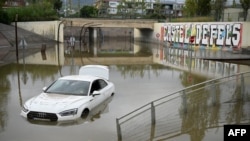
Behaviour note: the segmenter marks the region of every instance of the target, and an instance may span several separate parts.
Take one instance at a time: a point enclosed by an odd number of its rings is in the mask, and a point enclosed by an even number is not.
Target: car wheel
[[[89,114],[89,110],[88,109],[84,109],[82,112],[81,117],[83,118],[87,118],[88,114]]]

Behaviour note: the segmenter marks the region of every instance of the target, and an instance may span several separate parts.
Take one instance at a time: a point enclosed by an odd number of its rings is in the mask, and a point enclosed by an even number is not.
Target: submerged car
[[[57,121],[74,120],[82,117],[86,117],[92,109],[101,104],[107,99],[115,94],[115,87],[113,83],[109,81],[109,70],[107,66],[99,65],[87,65],[81,67],[79,71],[79,75],[75,75],[65,76],[60,78],[47,87],[43,88],[43,92],[39,95],[32,98],[25,102],[22,108],[21,113],[22,116],[28,119],[41,120]]]

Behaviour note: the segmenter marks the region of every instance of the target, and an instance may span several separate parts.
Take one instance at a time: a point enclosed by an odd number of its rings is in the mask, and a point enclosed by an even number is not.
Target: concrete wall
[[[250,41],[248,38],[250,34],[250,22],[203,22],[205,23],[199,22],[194,22],[192,23],[155,23],[153,29],[141,28],[134,28],[134,36],[135,40],[145,41],[149,42],[154,41],[160,41],[164,44],[171,42],[174,46],[178,46],[187,47],[189,44],[189,31],[195,34],[195,40],[192,44],[198,47],[207,47],[230,48],[238,48],[236,49],[246,48],[250,46]],[[17,26],[27,30],[41,35],[45,37],[50,39],[57,40],[58,36],[58,28],[61,23],[59,34],[59,41],[62,42],[64,41],[63,30],[64,24],[59,21],[50,21],[46,22],[18,22]]]
[[[233,48],[236,49],[246,48],[250,46],[249,34],[250,28],[250,23],[248,22],[203,22],[205,23],[199,22],[195,22],[191,23],[155,23],[153,36],[151,37],[156,40],[159,38],[163,43],[168,42],[172,43],[174,47],[186,47],[188,46],[190,42],[189,43],[190,36],[195,36],[194,41],[194,42],[190,44],[197,47],[215,47],[221,49]]]
[[[37,34],[44,36],[46,38],[54,40],[57,40],[58,36],[58,28],[60,21],[41,21],[37,22],[18,22],[17,25],[18,27]],[[63,42],[64,38],[63,37],[63,23],[60,27],[59,34],[59,41],[62,42]]]

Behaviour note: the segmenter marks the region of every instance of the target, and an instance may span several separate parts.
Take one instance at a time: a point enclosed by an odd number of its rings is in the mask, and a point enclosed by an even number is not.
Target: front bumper
[[[77,115],[63,116],[63,117],[58,114],[54,113],[37,112],[33,111],[29,111],[27,112],[21,111],[21,114],[20,115],[27,119],[32,120],[41,120],[56,121],[60,121],[75,120],[78,118],[80,117]]]

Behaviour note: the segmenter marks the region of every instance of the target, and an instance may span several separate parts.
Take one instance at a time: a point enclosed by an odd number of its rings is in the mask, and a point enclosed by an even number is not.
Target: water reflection
[[[153,65],[118,65],[116,66],[118,71],[122,74],[120,75],[124,77],[122,78],[131,77],[129,78],[139,77],[137,76],[144,78],[142,77],[146,77],[150,78],[151,72],[148,70],[152,70],[155,78],[155,76],[157,77],[161,73],[162,69],[166,69],[171,70],[170,68],[160,65],[155,64]]]
[[[243,76],[234,76],[219,80],[216,80],[209,83],[203,83],[193,87],[189,87],[184,90],[179,91],[170,95],[168,95],[139,108],[119,119],[119,126],[121,129],[122,140],[168,140],[170,139],[182,141],[186,140],[197,141],[210,140],[223,140],[223,133],[217,133],[216,130],[223,130],[223,125],[228,124],[249,124],[250,120],[250,99],[249,95],[250,91],[249,86],[250,84],[249,73]],[[180,138],[184,135],[188,137]],[[136,126],[136,130],[132,129]],[[155,119],[155,122],[151,121]]]
[[[0,67],[0,92],[1,90],[0,95],[0,108],[1,106],[0,111],[0,132],[4,131],[4,130],[6,126],[6,122],[8,118],[8,114],[7,114],[8,112],[6,111],[7,107],[6,106],[8,102],[7,98],[11,88],[10,88],[11,86],[9,85],[11,85],[9,80],[8,79],[8,75],[12,72],[8,71],[11,69],[10,66],[2,66],[4,67]]]
[[[95,51],[90,48],[89,52],[81,52],[77,45],[73,48],[64,49],[64,43],[54,47],[47,48],[45,52],[39,52],[19,60],[19,64],[12,64],[0,67],[0,91],[0,122],[1,132],[3,132],[7,126],[8,119],[16,125],[20,124],[26,126],[22,121],[14,119],[9,119],[9,114],[16,113],[20,112],[22,101],[37,94],[41,91],[41,88],[54,81],[59,77],[78,73],[80,66],[87,64],[103,64],[109,66],[118,85],[119,93],[114,102],[113,113],[116,117],[118,113],[125,115],[128,108],[133,109],[137,108],[132,104],[142,105],[150,101],[145,98],[159,98],[159,93],[167,94],[170,91],[174,90],[174,87],[182,88],[208,80],[211,77],[225,76],[239,72],[249,70],[249,66],[191,58],[192,54],[184,50],[165,48],[158,45],[153,45],[146,43],[132,43],[134,44],[124,46],[119,50],[115,50],[115,46],[102,48],[97,46]],[[229,84],[219,89],[208,89],[195,95],[187,95],[187,103],[189,112],[185,114],[178,109],[177,105],[182,104],[181,101],[173,101],[174,107],[168,107],[164,109],[166,115],[173,112],[175,116],[173,120],[165,118],[163,121],[168,123],[163,125],[168,126],[164,129],[169,129],[169,125],[175,123],[181,125],[173,128],[191,135],[190,140],[197,139],[195,140],[200,141],[207,137],[207,127],[222,127],[221,122],[234,123],[239,123],[243,121],[249,121],[249,103],[236,103],[228,101],[214,107],[206,107],[206,104],[212,101],[221,101],[221,93],[232,94],[230,97],[240,97],[235,94],[241,91],[240,86],[232,85]],[[28,123],[41,125],[56,126],[64,126],[77,125],[87,123],[93,123],[97,120],[105,123],[107,119],[101,120],[103,114],[110,114],[109,107],[109,102],[96,109],[87,119],[80,119],[77,121],[62,123],[52,123],[36,121],[28,121]],[[10,111],[6,105],[13,105],[18,102],[18,107],[16,107]],[[97,122],[94,128],[100,127],[101,122]],[[145,83],[137,80],[137,78],[150,78],[148,79],[142,79]],[[155,80],[161,79],[165,80],[162,81],[155,84]],[[18,101],[15,101],[17,94],[15,90],[18,90]],[[113,117],[109,123],[115,122]],[[124,83],[125,79],[130,81]],[[147,90],[151,88],[153,92]],[[177,109],[174,113],[172,109]],[[9,129],[10,134],[14,134]],[[128,92],[128,88],[132,89]],[[216,94],[215,92],[210,90],[216,90]],[[200,105],[195,101],[199,101]]]
[[[39,52],[31,56],[29,56],[24,59],[19,61],[21,63],[32,64],[55,65],[59,67],[65,65],[72,66],[71,73],[75,73],[77,70],[73,67],[76,66],[90,64],[102,64],[106,65],[119,64],[152,64],[156,63],[190,72],[190,77],[193,74],[197,74],[214,78],[215,77],[219,77],[231,75],[240,72],[247,71],[250,67],[233,63],[216,61],[206,60],[195,57],[197,53],[192,50],[186,50],[175,48],[164,47],[159,44],[153,44],[137,42],[132,43],[132,49],[120,48],[116,49],[113,47],[98,47],[94,44],[90,47],[90,51],[81,51],[77,43],[74,47],[69,47],[65,44],[59,44],[54,47],[50,48],[45,51],[46,56],[46,60],[42,59],[41,55],[45,53]],[[212,54],[216,51],[209,51],[209,50],[205,52],[211,52]]]
[[[187,140],[196,141],[200,141],[204,140],[208,133],[208,129],[214,129],[216,140],[222,140],[223,133],[217,133],[215,132],[221,129],[219,128],[223,129],[223,125],[226,124],[249,124],[249,118],[250,120],[249,113],[249,103],[245,104],[244,104],[240,102],[235,102],[237,103],[227,103],[213,107],[201,106],[203,105],[197,104],[193,104],[189,105],[192,106],[193,110],[189,112],[182,117],[181,131],[183,134],[187,134],[189,135],[189,139]]]
[[[54,65],[60,66],[65,65],[74,65],[95,64],[115,64],[119,63],[124,64],[129,64],[133,63],[140,64],[141,62],[145,64],[146,63],[152,64],[153,63],[151,57],[152,53],[150,48],[148,47],[137,47],[133,47],[134,51],[119,50],[109,49],[98,49],[95,55],[93,51],[96,47],[90,48],[93,50],[89,52],[84,51],[80,52],[79,46],[67,48],[65,50],[65,45],[63,44],[59,44],[54,47],[49,48],[45,50],[46,56],[46,60],[45,60],[41,57],[43,53],[39,52],[25,58],[25,63],[28,64],[33,64]],[[24,60],[20,59],[22,60],[19,60],[20,63],[24,62]]]
[[[164,56],[165,60],[162,60],[164,64],[169,65],[173,67],[184,69],[193,73],[197,73],[201,75],[207,75],[210,77],[218,77],[227,76],[241,72],[243,72],[249,70],[249,66],[246,66],[232,63],[215,61],[200,59],[195,57],[195,51],[186,50],[175,48],[170,48],[166,47],[165,49],[164,47]],[[212,52],[212,55],[214,51],[206,51],[208,52]]]

